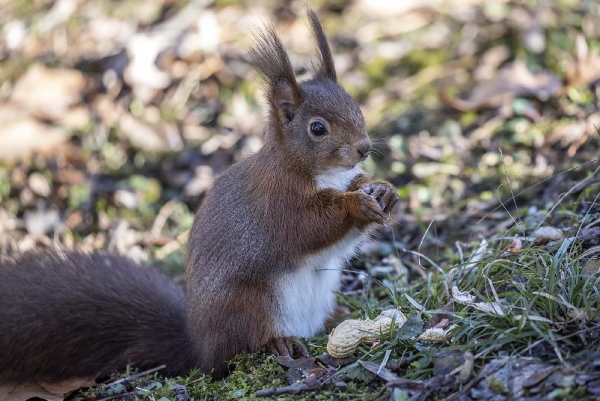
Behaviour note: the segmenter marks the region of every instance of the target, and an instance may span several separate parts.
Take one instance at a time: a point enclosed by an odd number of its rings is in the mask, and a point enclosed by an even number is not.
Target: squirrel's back
[[[102,377],[131,363],[138,369],[154,368],[164,363],[168,366],[160,373],[172,375],[186,372],[195,366],[189,352],[190,346],[185,330],[184,292],[154,268],[138,264],[126,257],[101,253],[59,252],[44,253],[30,252],[24,254],[0,258],[0,381],[31,379],[59,380],[72,377]]]

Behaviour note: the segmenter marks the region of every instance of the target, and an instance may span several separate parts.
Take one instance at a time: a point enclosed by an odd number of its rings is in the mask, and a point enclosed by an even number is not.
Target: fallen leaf
[[[600,271],[600,258],[591,258],[586,264],[583,270],[583,274],[586,275],[594,275],[599,273]]]
[[[452,289],[452,298],[457,302],[463,304],[471,304],[475,302],[476,298],[476,297],[471,295],[467,292],[463,292],[458,289],[455,285]]]
[[[460,383],[466,383],[471,376],[473,371],[474,360],[474,356],[470,351],[466,351],[463,356],[464,356],[464,363],[458,368],[459,378]]]
[[[25,157],[37,152],[49,152],[67,140],[68,136],[65,130],[59,127],[54,127],[40,122],[32,118],[28,117],[21,120],[4,124],[0,124],[0,161],[14,160]]]
[[[0,103],[0,127],[7,123],[21,120],[27,117],[30,113],[24,107],[9,103]]]
[[[522,242],[520,238],[519,237],[515,235],[515,236],[512,241],[501,253],[501,255],[504,254],[508,254],[518,252],[522,247]]]
[[[79,71],[70,69],[49,69],[39,64],[35,64],[26,71],[16,82],[9,100],[26,108],[37,116],[47,118],[59,118],[73,105],[79,103],[82,99],[86,81],[84,76]]]
[[[436,376],[445,375],[449,374],[453,371],[458,367],[462,366],[465,360],[463,355],[458,351],[454,351],[444,350],[439,353],[435,358],[433,366],[433,375]]]
[[[586,263],[582,273],[585,275],[592,275],[597,273],[600,269],[600,258],[596,255],[600,254],[600,245],[596,245],[586,250],[581,256],[582,259],[588,257],[592,256]]]
[[[339,372],[348,375],[351,379],[359,381],[364,383],[368,383],[372,382],[375,378],[376,374],[363,367],[358,361],[347,366],[340,370]],[[379,365],[373,363],[376,367],[375,371],[379,370]]]
[[[85,388],[96,385],[96,382],[90,379],[82,378],[74,379],[55,383],[41,382],[10,383],[0,384],[0,401],[21,401],[33,398],[38,398],[49,401],[61,401],[65,398],[65,394],[70,393],[74,390],[81,388]]]
[[[471,306],[474,308],[490,314],[495,314],[500,316],[504,316],[504,312],[499,304],[495,302],[475,302],[476,297],[471,295],[467,292],[463,292],[459,290],[455,285],[452,289],[452,296],[453,300],[457,302],[462,304]]]
[[[485,108],[493,108],[498,107],[518,97],[533,97],[542,101],[546,101],[555,95],[561,87],[561,80],[556,76],[548,72],[532,73],[522,61],[515,61],[514,63],[500,70],[496,78],[490,82],[475,88],[466,100],[452,97],[444,93],[439,94],[443,102],[460,111],[473,111]]]
[[[315,379],[323,376],[328,372],[324,368],[315,363],[315,361],[311,358],[301,358],[295,359],[289,356],[280,356],[276,358],[278,364],[289,369],[287,373],[291,385],[304,377],[316,376],[312,379]]]
[[[449,321],[449,319],[443,319],[437,324],[432,328],[439,328],[443,329],[448,325]]]
[[[419,340],[429,342],[442,342],[444,341],[445,333],[444,329],[440,327],[434,327],[432,328],[426,329],[426,330],[416,338]]]
[[[85,129],[90,122],[91,118],[91,115],[87,107],[83,106],[77,106],[72,108],[71,108],[60,115],[62,116],[55,121],[59,124],[66,128],[76,130],[81,130]]]
[[[439,327],[443,322],[445,322],[443,327],[440,328],[445,328],[449,321],[451,321],[453,317],[452,314],[454,311],[454,306],[452,302],[448,302],[446,305],[437,311],[431,311],[435,314],[426,322],[424,326],[424,330],[431,328]]]
[[[531,238],[535,238],[539,240],[543,240],[554,241],[562,239],[563,235],[561,231],[553,227],[549,226],[543,226],[536,229],[530,236]]]
[[[578,238],[581,240],[584,245],[596,245],[600,244],[600,227],[589,227],[589,226],[582,229],[580,234]]]
[[[572,319],[577,323],[587,323],[590,319],[590,314],[595,316],[597,321],[597,309],[590,306],[589,311],[584,308],[573,308],[568,311],[568,316]]]
[[[553,324],[552,320],[539,316],[535,315],[515,315],[512,320],[518,321],[525,318],[525,319],[535,321],[543,322]]]
[[[52,191],[52,187],[46,178],[40,173],[36,172],[29,175],[28,184],[31,190],[36,194],[42,197],[48,197]]]
[[[450,329],[446,330],[442,328],[431,328],[426,330],[416,338],[419,340],[427,342],[440,343],[444,342],[448,333]]]
[[[414,339],[422,330],[424,324],[421,318],[417,314],[409,317],[406,321],[398,330],[396,336],[401,340]]]
[[[326,365],[331,366],[339,367],[348,365],[355,362],[356,358],[351,357],[345,358],[335,358],[327,353],[323,353],[315,358],[315,362],[320,362]]]
[[[522,386],[524,388],[529,388],[533,387],[538,384],[556,370],[556,367],[552,366],[548,366],[534,372],[533,374],[523,381]]]
[[[383,368],[378,364],[371,362],[363,361],[359,360],[358,363],[370,372],[375,374],[387,382],[395,382],[401,380],[400,377],[384,367]]]
[[[584,36],[580,34],[576,37],[575,44],[575,52],[574,57],[570,64],[566,69],[565,74],[565,79],[566,85],[573,87],[587,85],[600,79],[600,52],[593,50],[590,51],[586,40]]]
[[[484,312],[491,314],[495,314],[500,316],[504,316],[504,312],[502,309],[500,305],[495,302],[480,302],[472,304],[473,307]]]
[[[154,130],[131,115],[127,113],[125,113],[120,120],[121,133],[135,146],[148,152],[159,152],[168,150],[169,146],[165,139]]]

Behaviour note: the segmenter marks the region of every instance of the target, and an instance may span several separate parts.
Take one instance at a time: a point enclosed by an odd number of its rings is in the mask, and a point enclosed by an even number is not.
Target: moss
[[[403,64],[409,68],[409,75],[417,73],[428,67],[442,64],[446,61],[450,59],[451,55],[449,49],[427,49],[419,48],[421,49],[416,49],[409,53],[403,61]]]
[[[211,377],[194,372],[185,378],[181,378],[174,380],[167,380],[164,386],[152,392],[151,396],[158,400],[163,397],[170,400],[175,398],[172,392],[173,385],[179,384],[186,386],[191,397],[196,400],[210,399],[229,400],[235,400],[239,399],[248,400],[255,399],[254,394],[257,390],[272,387],[281,387],[287,385],[287,377],[282,367],[277,364],[273,355],[268,355],[260,354],[244,354],[236,356],[231,362],[236,368],[227,378],[219,381],[213,381]]]

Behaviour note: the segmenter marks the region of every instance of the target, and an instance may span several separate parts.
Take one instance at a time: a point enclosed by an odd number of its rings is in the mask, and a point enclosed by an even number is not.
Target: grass
[[[510,215],[516,224],[510,229],[486,240],[448,246],[438,250],[436,262],[424,256],[421,260],[427,268],[426,277],[407,281],[398,277],[368,278],[370,284],[360,297],[339,294],[339,302],[351,309],[353,318],[373,318],[383,309],[399,307],[410,319],[402,328],[380,334],[380,345],[375,348],[363,343],[354,354],[356,359],[381,364],[385,357],[391,360],[410,359],[410,364],[395,371],[406,379],[425,380],[433,376],[437,357],[449,351],[474,354],[474,375],[488,362],[503,356],[532,356],[570,370],[583,368],[592,356],[600,352],[600,311],[600,290],[598,275],[583,272],[586,261],[581,255],[587,247],[578,237],[586,226],[593,222],[591,208],[582,214],[577,205],[585,198],[596,202],[600,194],[596,186],[591,186],[577,197],[570,207],[550,207],[543,211],[516,212]],[[254,391],[271,387],[282,387],[288,384],[285,372],[271,355],[261,353],[252,355],[240,355],[231,362],[236,368],[229,378],[216,382],[194,371],[188,377],[163,381],[156,377],[140,379],[138,395],[150,399],[166,401],[173,398],[172,387],[177,384],[186,385],[191,396],[196,400],[218,400],[254,399]],[[331,384],[317,391],[281,397],[277,399],[320,400],[352,399],[371,400],[388,399],[393,392],[356,362],[338,370],[328,382],[344,381],[348,386],[342,389]],[[502,308],[502,315],[485,312],[454,302],[451,314],[452,336],[444,344],[434,344],[417,341],[414,337],[422,331],[422,326],[451,301],[454,286],[477,297],[479,301],[497,303]],[[564,229],[564,238],[553,243],[529,236],[544,220]],[[325,351],[327,334],[305,340],[312,355],[317,355]],[[585,389],[565,384],[554,390],[553,397],[568,397],[576,394],[585,395]],[[424,231],[430,236],[434,231],[431,225]],[[439,399],[448,394],[439,393],[433,397]],[[520,248],[514,239],[515,235],[521,240]],[[402,257],[402,251],[396,251],[396,257]],[[393,397],[401,395],[397,390]]]
[[[373,133],[380,137],[377,157],[365,166],[376,176],[394,181],[402,198],[402,217],[384,237],[377,255],[365,255],[353,262],[355,269],[370,275],[353,294],[339,294],[339,303],[350,308],[352,318],[374,318],[383,309],[398,307],[412,320],[407,327],[381,334],[380,346],[360,345],[353,357],[378,364],[387,356],[391,361],[407,357],[411,362],[393,372],[408,379],[427,380],[435,375],[436,361],[446,352],[474,354],[474,375],[487,363],[504,355],[537,357],[570,371],[577,371],[599,348],[599,303],[598,273],[587,268],[592,244],[581,241],[582,231],[600,217],[592,206],[598,205],[600,185],[591,183],[598,174],[598,137],[596,133],[571,156],[567,156],[575,141],[566,132],[598,111],[598,101],[589,84],[573,87],[547,101],[517,96],[503,112],[494,108],[460,113],[444,105],[435,92],[439,90],[465,97],[484,82],[476,77],[488,50],[505,46],[508,56],[494,71],[513,61],[523,61],[534,71],[549,71],[564,79],[566,66],[573,60],[575,35],[585,33],[590,50],[599,50],[599,41],[583,28],[585,20],[593,22],[600,9],[592,2],[560,1],[547,5],[550,17],[543,24],[547,47],[541,55],[529,52],[521,41],[521,28],[511,16],[537,11],[532,3],[512,3],[496,7],[483,3],[468,23],[442,11],[426,26],[398,37],[383,36],[349,48],[355,61],[339,78],[360,100]],[[200,145],[213,136],[225,134],[235,126],[234,99],[248,103],[241,120],[258,113],[256,85],[250,76],[214,76],[203,77],[187,101],[176,105],[168,101],[179,84],[179,80],[145,106],[126,86],[113,102],[143,122],[145,107],[158,108],[162,122],[176,126],[199,125],[204,131],[190,136],[185,150],[151,154],[133,146],[111,122],[94,118],[83,132],[74,132],[69,143],[82,152],[65,165],[37,157],[0,165],[0,218],[6,210],[18,228],[4,235],[17,243],[23,234],[23,216],[40,201],[47,201],[67,218],[80,216],[80,221],[55,236],[59,242],[108,244],[112,225],[124,219],[133,230],[151,239],[156,218],[167,202],[176,204],[159,233],[167,243],[138,244],[167,272],[181,282],[185,236],[202,195],[186,196],[180,184],[168,179],[192,172],[200,164],[218,174],[225,165],[244,156],[242,139],[235,146],[204,154]],[[184,384],[195,400],[252,399],[255,390],[288,384],[284,369],[267,353],[237,356],[232,363],[238,367],[230,377],[217,383],[195,371],[185,378],[165,380],[156,374],[90,391],[98,399],[123,396],[157,400],[174,399],[173,385]],[[16,19],[27,21],[40,48],[48,47],[41,58],[10,56],[1,61],[4,93],[32,63],[81,69],[98,87],[86,94],[85,106],[98,95],[105,95],[92,64],[79,63],[78,41],[70,39],[67,55],[54,54],[48,41],[36,34],[34,28],[51,3],[17,1],[6,11]],[[331,386],[282,399],[389,399],[391,390],[356,362],[338,371],[329,382],[346,382],[347,388]],[[453,286],[486,302],[499,304],[504,315],[490,314],[455,302],[450,312],[453,337],[441,345],[416,341],[413,336],[449,303]],[[106,15],[144,27],[159,15],[137,13],[138,0],[130,0]],[[42,172],[54,189],[49,199],[27,198],[27,177],[33,172]],[[381,39],[397,45],[411,44],[408,54],[389,59],[372,52]],[[67,168],[98,179],[113,189],[100,189],[88,182],[64,182],[56,177]],[[554,226],[562,231],[565,239],[551,244],[531,237],[538,226]],[[441,25],[451,30],[453,39],[430,48],[419,43]],[[64,29],[69,38],[80,36],[91,18],[77,11]],[[343,39],[360,33],[328,29],[334,51],[344,56]],[[326,351],[327,333],[305,340],[312,356]],[[134,195],[139,205],[130,210],[114,202],[117,189]],[[254,10],[235,0],[219,1],[212,11],[219,15],[225,4],[244,13]],[[353,20],[346,15],[325,14],[330,28]],[[411,274],[398,274],[381,260],[387,255]],[[193,58],[180,60],[191,72],[203,62]],[[552,396],[576,398],[566,384]],[[469,51],[468,28],[476,25],[478,34]],[[338,1],[321,1],[324,10]],[[512,242],[516,235],[522,241],[519,249]],[[473,204],[481,214],[468,215]],[[526,114],[534,110],[539,119]],[[397,390],[393,399],[403,399]]]

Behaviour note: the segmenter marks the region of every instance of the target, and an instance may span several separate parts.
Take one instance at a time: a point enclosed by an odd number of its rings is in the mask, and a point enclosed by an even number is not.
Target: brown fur
[[[186,351],[190,347],[185,328],[184,293],[153,267],[135,264],[131,259],[115,255],[95,253],[29,253],[3,258],[0,262],[0,366],[0,381],[34,379],[57,380],[74,377],[102,377],[131,363],[141,369],[156,367],[164,363],[168,365],[163,373],[170,375],[186,372],[195,365]]]
[[[141,368],[167,363],[169,374],[183,373],[194,366],[219,377],[227,372],[227,361],[241,351],[255,352],[278,334],[273,320],[279,308],[275,290],[280,278],[301,268],[305,259],[338,243],[353,230],[364,231],[383,218],[398,199],[393,186],[384,182],[371,182],[363,175],[357,176],[345,190],[318,188],[316,178],[320,173],[350,169],[369,155],[371,145],[358,104],[338,85],[329,47],[315,13],[309,9],[308,15],[320,54],[314,77],[297,83],[288,56],[274,30],[269,27],[257,34],[254,46],[250,51],[251,59],[266,80],[266,95],[270,110],[264,146],[258,153],[231,167],[218,177],[197,214],[188,239],[186,310],[181,292],[154,270],[138,267],[126,258],[108,255],[71,253],[64,258],[57,254],[27,254],[0,264],[0,347],[0,378],[46,377],[56,379],[82,375],[98,375],[132,362]],[[328,135],[314,136],[310,127],[316,120],[327,128]],[[370,196],[361,189],[370,186]]]
[[[197,214],[189,236],[187,280],[188,318],[192,340],[201,367],[225,367],[225,361],[241,351],[256,351],[276,335],[271,319],[275,307],[272,288],[279,277],[298,268],[304,258],[339,241],[353,229],[375,222],[380,222],[384,212],[376,200],[358,189],[369,181],[364,175],[356,179],[352,192],[317,188],[314,181],[316,175],[333,167],[352,166],[363,160],[360,150],[371,145],[358,104],[336,83],[331,54],[321,27],[313,11],[309,10],[308,14],[321,54],[320,63],[313,78],[297,84],[287,55],[274,30],[269,27],[259,35],[250,53],[255,66],[265,76],[270,119],[265,135],[265,144],[259,152],[229,169],[218,178]],[[329,136],[314,138],[308,132],[308,127],[315,117],[327,125]],[[394,189],[387,183],[387,197],[390,210],[398,199]]]
[[[317,43],[320,59],[317,70],[317,74],[330,79],[335,82],[337,82],[337,76],[332,55],[326,38],[315,11],[306,6],[306,10],[314,37]]]

